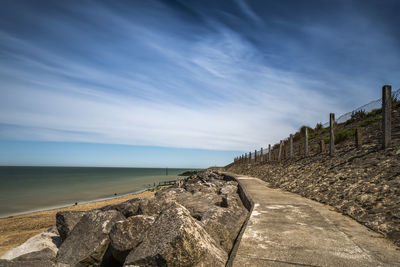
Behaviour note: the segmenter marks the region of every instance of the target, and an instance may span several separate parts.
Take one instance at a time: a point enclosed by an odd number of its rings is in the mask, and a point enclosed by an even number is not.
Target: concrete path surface
[[[233,265],[238,267],[249,266],[375,266],[400,266],[400,250],[380,235],[366,228],[348,217],[334,211],[330,207],[294,194],[277,189],[269,189],[267,183],[257,178],[237,176],[240,182],[254,202],[254,208],[240,242]]]

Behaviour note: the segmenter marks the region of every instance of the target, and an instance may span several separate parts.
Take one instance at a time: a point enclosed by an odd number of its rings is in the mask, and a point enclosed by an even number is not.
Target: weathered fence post
[[[255,150],[254,153],[254,163],[258,162],[257,161],[257,150]]]
[[[325,152],[325,141],[324,140],[320,140],[320,151],[321,153]]]
[[[304,136],[304,156],[306,156],[307,157],[309,153],[308,142],[308,129],[309,128],[305,127]]]
[[[261,146],[260,151],[260,162],[263,162],[264,160],[263,148]]]
[[[335,115],[334,113],[330,113],[330,155],[333,156],[335,152],[334,141],[334,127],[335,119]]]
[[[293,149],[293,136],[294,135],[290,134],[289,143],[289,157],[292,158],[293,158],[294,153],[292,152],[294,152]]]
[[[249,164],[253,163],[252,162],[252,154],[253,153],[249,152]]]
[[[278,161],[281,161],[282,153],[282,141],[281,139],[278,153]]]
[[[271,162],[271,153],[272,155],[271,150],[271,144],[269,144],[268,147],[268,161]]]
[[[355,140],[356,142],[356,147],[361,147],[362,145],[362,129],[360,128],[356,128]]]
[[[383,136],[382,145],[383,149],[385,149],[390,146],[391,140],[391,90],[391,86],[389,85],[384,85],[382,88],[382,126]]]
[[[286,142],[284,140],[283,142],[283,159],[286,159],[287,157],[288,151],[286,146]]]

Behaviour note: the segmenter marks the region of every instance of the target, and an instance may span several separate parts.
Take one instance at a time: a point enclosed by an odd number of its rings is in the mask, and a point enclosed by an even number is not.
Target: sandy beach
[[[145,191],[144,192],[136,194],[122,196],[106,200],[92,202],[83,204],[37,212],[0,219],[0,256],[4,254],[8,250],[17,246],[23,243],[28,239],[33,236],[48,229],[50,227],[56,224],[56,213],[60,211],[84,211],[102,207],[107,205],[120,203],[127,200],[140,197],[143,198],[152,196],[155,192]]]

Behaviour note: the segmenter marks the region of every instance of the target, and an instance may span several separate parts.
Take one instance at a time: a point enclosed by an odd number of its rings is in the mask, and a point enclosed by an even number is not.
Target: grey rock
[[[238,189],[237,187],[237,183],[235,182],[230,181],[228,182],[220,188],[219,193],[222,194],[229,194],[231,195],[236,193]]]
[[[42,250],[29,253],[22,255],[12,260],[17,261],[34,261],[43,260],[41,261],[50,260],[54,260],[56,255],[56,254],[52,249],[48,248],[47,248],[42,249]]]
[[[220,196],[216,193],[203,193],[199,191],[195,193],[187,195],[188,194],[181,195],[177,197],[177,201],[188,209],[192,216],[199,220],[201,220],[201,219],[206,212],[211,208],[216,205],[220,205],[221,200],[221,196]]]
[[[115,259],[121,263],[123,263],[126,257],[133,248],[137,246],[143,233],[152,225],[154,221],[154,217],[145,215],[138,215],[136,216],[132,216],[125,220],[116,222],[111,230],[110,235],[110,245],[112,254]]]
[[[223,207],[215,206],[207,210],[207,212],[203,214],[201,221],[203,224],[205,229],[227,253],[229,253],[240,230],[242,226],[246,219],[248,213],[241,202],[239,203],[237,200],[233,199],[228,201],[232,204],[225,208]]]
[[[54,253],[57,253],[60,242],[59,237],[55,232],[51,230],[50,232],[46,231],[38,234],[30,238],[25,242],[19,246],[11,249],[1,256],[1,259],[12,260],[20,256],[33,252],[37,252],[43,250],[44,248],[48,248],[54,251]]]
[[[135,266],[225,266],[227,258],[227,253],[218,246],[213,239],[203,228],[200,222],[194,219],[186,208],[178,203],[172,202],[164,209],[150,228],[145,232],[139,245],[128,255],[124,264],[126,266],[134,265]]]
[[[120,212],[127,218],[133,216],[138,215],[140,211],[139,209],[140,203],[143,199],[141,198],[136,198],[114,205],[109,205],[102,208],[100,210],[104,211],[111,210],[116,210]]]
[[[79,221],[85,214],[87,212],[83,211],[61,211],[63,212],[58,212],[56,215],[56,223],[57,229],[61,239],[62,243],[67,237],[72,230]]]
[[[115,210],[104,211],[94,210],[93,211],[87,212],[72,230],[67,238],[62,244],[58,252],[56,260],[59,263],[68,264],[74,266],[86,266],[90,265],[95,266],[100,266],[103,261],[108,261],[111,254],[108,250],[109,242],[110,244],[109,234],[113,225],[118,221],[124,220],[125,218],[121,213]],[[106,254],[107,257],[103,258]]]
[[[158,198],[154,196],[150,197],[142,200],[139,205],[139,214],[147,215],[149,216],[158,215],[161,211],[168,203],[171,200],[164,198]]]
[[[189,192],[193,194],[197,192],[210,193],[215,193],[218,191],[219,187],[219,183],[215,181],[211,182],[204,179],[194,179],[190,180],[182,186]]]

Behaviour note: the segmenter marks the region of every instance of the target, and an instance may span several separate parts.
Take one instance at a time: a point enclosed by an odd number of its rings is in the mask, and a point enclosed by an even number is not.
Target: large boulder
[[[206,193],[199,191],[195,192],[197,193],[191,194],[189,194],[191,193],[179,195],[177,198],[177,202],[184,206],[188,209],[192,216],[198,220],[202,220],[201,219],[208,210],[214,206],[219,204],[221,200],[221,197],[215,193]]]
[[[90,265],[95,266],[100,266],[102,262],[110,260],[111,254],[107,252],[107,257],[104,257],[108,249],[109,243],[110,243],[109,234],[113,225],[118,221],[124,220],[125,218],[121,213],[115,210],[104,211],[94,210],[93,211],[87,212],[75,226],[67,238],[62,244],[58,252],[56,260],[59,263],[75,266],[86,266]]]
[[[215,193],[217,192],[220,185],[218,181],[210,181],[198,178],[197,179],[189,180],[182,186],[189,192],[193,194],[197,192],[210,193]]]
[[[57,232],[56,228],[50,228],[48,231],[40,233],[28,239],[26,242],[15,248],[11,249],[2,255],[1,259],[11,260],[16,258],[22,255],[28,254],[29,253],[38,252],[46,248],[48,248],[56,254],[58,250],[60,243],[60,239]]]
[[[133,216],[125,220],[116,222],[111,230],[110,235],[111,244],[110,244],[112,256],[121,263],[124,263],[126,257],[133,248],[137,246],[143,233],[151,226],[155,219],[151,216],[143,215],[139,215]]]
[[[211,236],[204,230],[200,222],[194,219],[186,208],[178,203],[172,202],[164,209],[150,228],[144,233],[140,243],[135,249],[130,252],[125,261],[124,266],[197,266],[225,266],[228,257],[226,252],[221,249],[215,242]]]
[[[229,181],[220,188],[218,193],[220,194],[231,195],[235,195],[237,193],[238,189],[238,183],[233,181]]]
[[[109,205],[102,208],[100,210],[104,211],[111,210],[116,210],[120,212],[127,218],[133,216],[138,215],[140,211],[139,212],[139,207],[140,203],[142,200],[142,198],[137,198],[129,200],[115,205]]]
[[[86,213],[85,211],[61,211],[63,212],[58,212],[56,215],[56,225],[62,242],[64,241],[75,226],[79,221]]]
[[[244,208],[230,206],[224,207],[215,206],[211,208],[202,216],[201,221],[204,226],[204,228],[225,251],[229,253],[242,226],[246,219],[247,215],[247,210]]]
[[[142,200],[139,205],[139,214],[141,214],[151,216],[156,216],[164,209],[167,204],[167,203],[171,201],[170,199],[153,196]]]
[[[41,250],[29,253],[22,255],[14,259],[14,261],[39,261],[54,260],[56,256],[56,252],[49,248],[45,248]]]

